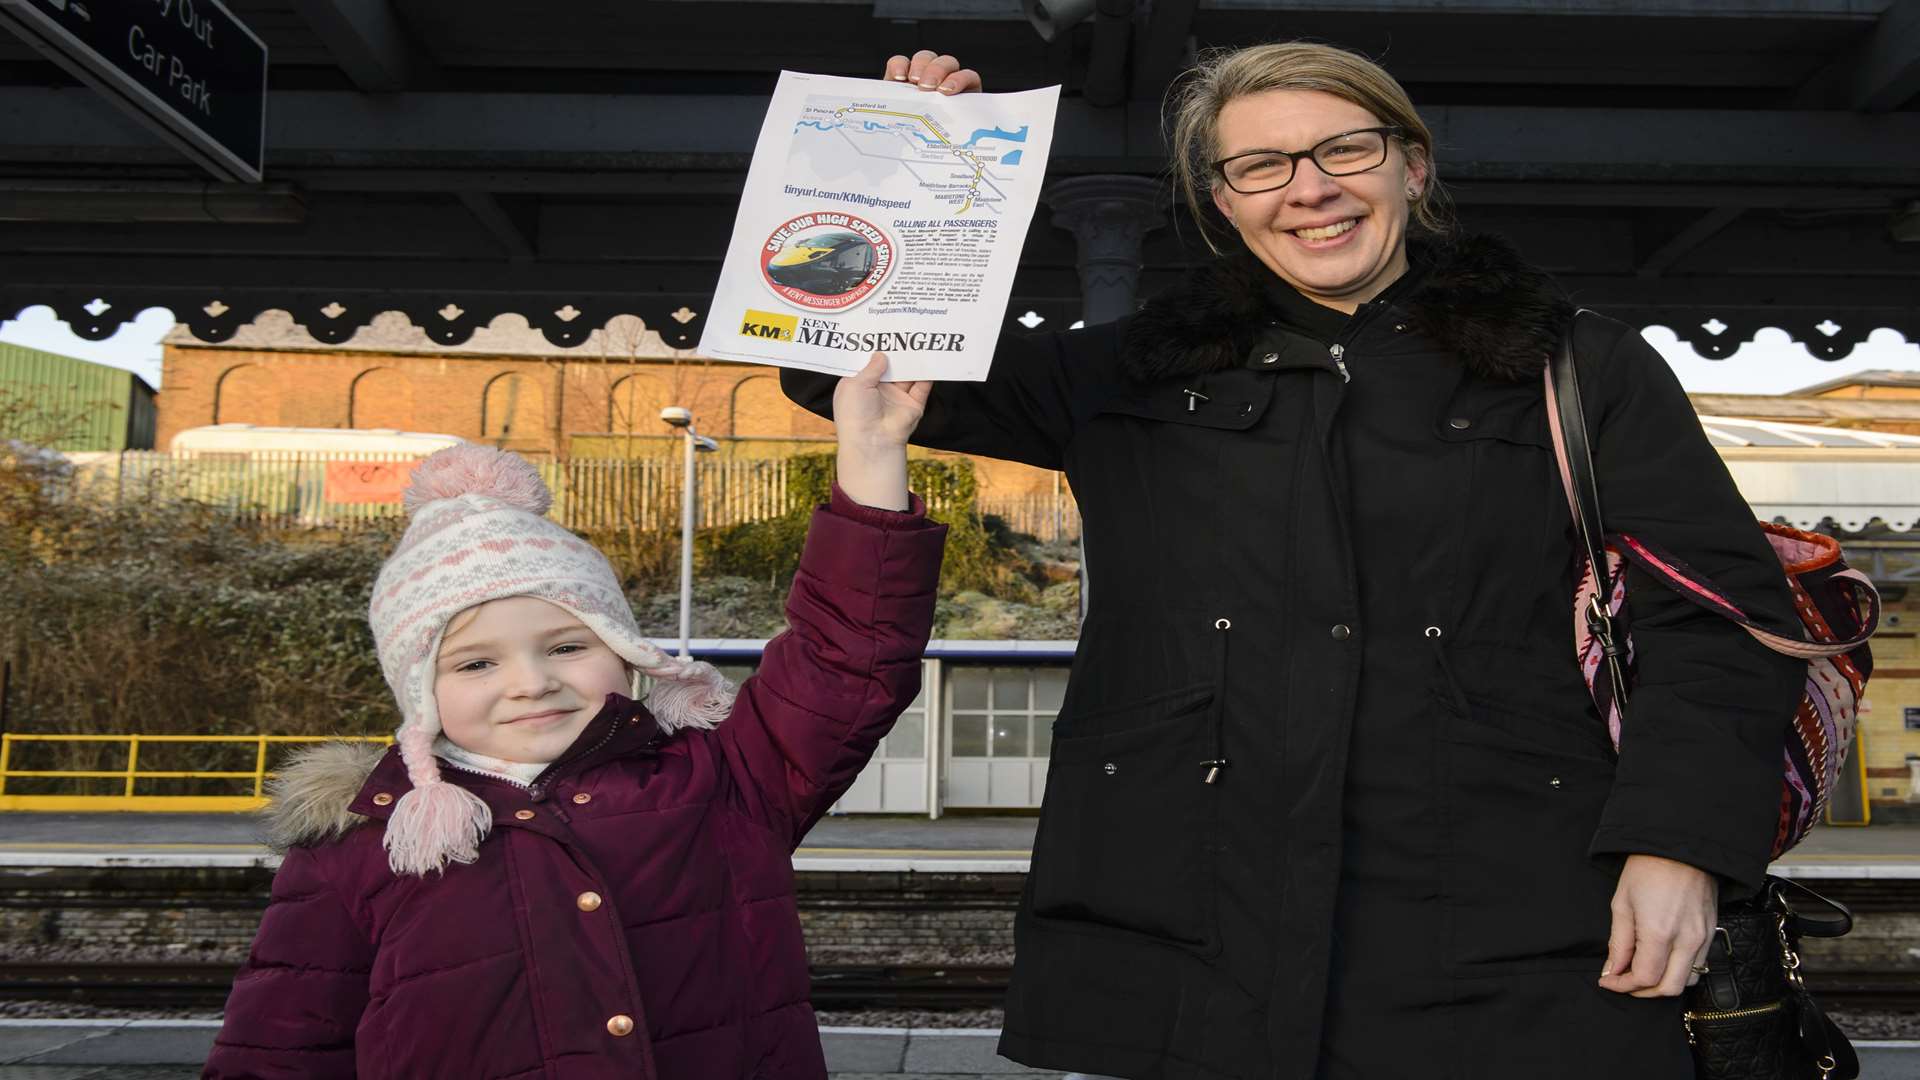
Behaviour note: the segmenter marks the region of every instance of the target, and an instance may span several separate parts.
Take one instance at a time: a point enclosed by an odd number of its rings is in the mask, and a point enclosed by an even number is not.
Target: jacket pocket
[[[1447,932],[1446,955],[1453,974],[1460,977],[1493,976],[1533,971],[1590,971],[1597,979],[1605,957],[1617,868],[1587,854],[1612,787],[1614,765],[1603,734],[1588,740],[1545,716],[1520,716],[1459,688],[1442,648],[1437,651],[1448,690],[1440,710],[1438,740],[1439,805],[1443,816],[1441,874]]]
[[[1059,725],[1051,752],[1041,827],[1036,838],[1029,885],[1030,912],[1037,921],[1061,930],[1145,938],[1210,956],[1219,948],[1214,907],[1219,787],[1207,782],[1207,766],[1216,755],[1209,715],[1215,692],[1212,684],[1200,684],[1158,695],[1127,707],[1074,718]],[[1095,725],[1105,734],[1068,735]]]

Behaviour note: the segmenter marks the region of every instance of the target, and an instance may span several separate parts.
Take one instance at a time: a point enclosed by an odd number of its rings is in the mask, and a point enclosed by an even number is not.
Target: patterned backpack
[[[1796,845],[1821,817],[1854,740],[1857,704],[1873,666],[1867,643],[1878,625],[1879,597],[1868,577],[1844,563],[1840,544],[1833,538],[1766,522],[1758,523],[1782,564],[1806,638],[1790,638],[1761,628],[1709,580],[1643,537],[1604,533],[1584,414],[1581,409],[1569,329],[1545,375],[1547,411],[1561,477],[1582,543],[1582,576],[1574,598],[1575,646],[1584,677],[1617,752],[1624,709],[1633,680],[1634,654],[1625,611],[1625,566],[1636,566],[1688,600],[1739,625],[1769,649],[1808,661],[1805,686],[1785,749],[1780,813],[1772,850],[1775,858]]]

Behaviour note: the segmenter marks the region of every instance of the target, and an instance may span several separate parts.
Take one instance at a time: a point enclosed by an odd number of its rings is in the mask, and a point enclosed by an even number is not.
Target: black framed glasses
[[[1231,156],[1213,163],[1213,168],[1233,191],[1242,194],[1255,194],[1283,188],[1294,178],[1298,161],[1309,158],[1327,176],[1348,176],[1371,170],[1386,162],[1388,139],[1401,138],[1404,129],[1398,126],[1383,126],[1355,130],[1334,135],[1303,151],[1257,150]]]

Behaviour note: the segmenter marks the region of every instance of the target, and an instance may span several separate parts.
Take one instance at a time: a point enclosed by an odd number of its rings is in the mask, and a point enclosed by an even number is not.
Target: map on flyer
[[[1016,93],[944,95],[901,83],[782,72],[758,140],[719,283],[698,350],[708,357],[845,374],[861,369],[875,350],[888,353],[891,379],[983,380],[987,375],[1024,239],[1038,201],[1052,138],[1058,87]]]

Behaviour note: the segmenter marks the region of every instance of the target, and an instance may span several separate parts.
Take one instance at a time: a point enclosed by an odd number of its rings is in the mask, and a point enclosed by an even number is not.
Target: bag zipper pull
[[[1329,347],[1330,354],[1342,378],[1343,383],[1350,382],[1350,373],[1344,361],[1344,345],[1336,343]]]

